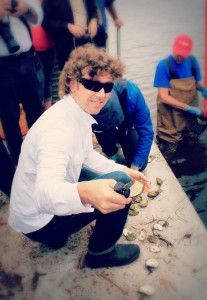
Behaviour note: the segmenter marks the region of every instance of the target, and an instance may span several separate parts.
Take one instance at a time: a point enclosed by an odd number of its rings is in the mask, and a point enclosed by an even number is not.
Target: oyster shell
[[[142,193],[144,189],[144,184],[140,181],[132,181],[129,183],[125,185],[127,186],[125,187],[130,188],[130,197],[134,197]]]
[[[160,185],[161,186],[163,182],[163,180],[161,178],[157,177],[156,180],[157,185]]]
[[[138,203],[141,201],[142,201],[142,196],[140,195],[136,195],[138,196],[133,197],[132,201]]]
[[[149,285],[144,285],[140,287],[139,292],[140,293],[147,296],[153,296],[151,295],[155,294],[155,290],[153,286]]]
[[[123,230],[123,234],[125,237],[128,233],[129,234],[133,232],[125,228]]]
[[[157,223],[155,224],[154,224],[153,228],[160,231],[163,231],[163,229],[162,225],[161,225]]]
[[[147,259],[145,263],[146,266],[149,267],[157,268],[159,266],[159,262],[155,259],[153,258],[149,258],[151,259]]]
[[[153,235],[149,235],[148,234],[147,239],[150,243],[156,243],[157,242],[157,238]]]
[[[132,203],[129,210],[128,214],[132,216],[134,216],[138,214],[139,214],[139,208],[138,204],[136,204]]]
[[[147,235],[147,231],[145,229],[141,229],[141,231],[138,237],[138,238],[140,241],[144,241],[145,240]]]
[[[129,241],[134,241],[136,238],[136,234],[132,232],[130,233],[129,233],[124,237]]]
[[[158,253],[162,250],[158,247],[159,246],[153,245],[150,247],[150,251],[154,253]]]
[[[139,206],[142,207],[146,207],[148,204],[148,199],[147,198],[143,198],[139,203]]]
[[[154,198],[159,195],[160,191],[160,189],[156,190],[153,190],[147,193],[147,195],[148,197],[153,199]]]
[[[148,163],[152,162],[155,158],[155,156],[154,155],[150,155],[148,159]]]
[[[151,274],[154,270],[155,269],[159,266],[159,263],[156,259],[152,258],[150,259],[148,259],[145,263],[146,268],[148,269]]]

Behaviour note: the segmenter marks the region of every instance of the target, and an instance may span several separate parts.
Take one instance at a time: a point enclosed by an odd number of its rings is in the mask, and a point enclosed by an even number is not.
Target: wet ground
[[[149,0],[142,1],[132,0],[128,1],[124,0],[116,0],[118,12],[124,23],[120,33],[120,49],[121,57],[127,66],[126,77],[136,82],[141,90],[150,109],[154,129],[156,133],[156,101],[157,89],[153,87],[153,81],[156,66],[159,60],[165,58],[172,50],[172,43],[176,35],[183,33],[189,34],[193,39],[194,43],[193,48],[193,53],[197,58],[200,65],[202,76],[204,76],[204,8],[205,0],[176,0],[172,1],[160,0],[153,1]],[[191,145],[183,145],[178,154],[175,160],[170,163],[172,169],[197,211],[201,219],[207,228],[207,130],[199,138],[199,143],[192,141]],[[109,30],[110,34],[109,41],[109,49],[111,53],[117,54],[117,37],[115,28],[109,17]],[[200,99],[200,105],[203,106],[203,99]]]
[[[207,146],[206,144],[207,134],[205,131],[198,139],[198,141],[192,140],[191,143],[183,143],[178,150],[178,152],[175,157],[175,158],[169,161],[169,165],[185,191],[191,201],[204,224],[207,228],[207,172],[206,168],[207,164]]]

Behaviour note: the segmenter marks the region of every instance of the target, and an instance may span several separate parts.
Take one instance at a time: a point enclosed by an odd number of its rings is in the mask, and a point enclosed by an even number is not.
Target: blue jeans
[[[96,252],[100,252],[105,250],[113,246],[117,241],[121,235],[126,222],[129,208],[131,204],[127,204],[124,209],[121,209],[117,211],[106,214],[102,214],[101,212],[94,208],[94,212],[88,213],[84,213],[76,214],[68,216],[54,216],[52,220],[43,228],[31,233],[25,235],[33,240],[46,244],[51,247],[55,249],[59,248],[65,245],[70,235],[78,231],[90,223],[94,220],[97,220],[92,234],[89,240],[89,250]],[[130,182],[131,178],[124,173],[119,171],[106,174],[102,176],[97,177],[94,179],[114,179],[121,182],[126,183]]]
[[[19,103],[22,103],[26,116],[28,127],[30,128],[43,112],[43,108],[39,96],[39,89],[40,87],[34,63],[33,57],[29,51],[16,56],[0,57],[0,116],[8,148],[14,163],[17,164],[20,152],[22,141],[22,136],[19,124],[20,112]]]

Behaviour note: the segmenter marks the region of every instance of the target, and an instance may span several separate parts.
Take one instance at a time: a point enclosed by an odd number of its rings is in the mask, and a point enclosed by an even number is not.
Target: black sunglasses
[[[81,79],[77,81],[80,82],[86,89],[96,92],[100,91],[103,88],[105,92],[106,93],[110,93],[113,87],[114,83],[112,82],[102,83],[98,81],[94,81],[90,79],[82,78]]]

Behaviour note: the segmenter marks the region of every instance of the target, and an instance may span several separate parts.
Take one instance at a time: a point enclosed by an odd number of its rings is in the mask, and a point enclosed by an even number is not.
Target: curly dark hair
[[[119,58],[114,58],[108,54],[105,48],[98,48],[91,44],[85,44],[84,46],[78,47],[72,51],[67,62],[66,62],[62,71],[60,75],[59,84],[59,96],[62,97],[66,94],[70,93],[69,83],[71,79],[76,79],[77,81],[81,79],[85,74],[89,74],[92,78],[97,75],[97,70],[105,71],[109,71],[112,78],[112,80],[120,79],[124,71],[125,67]]]

